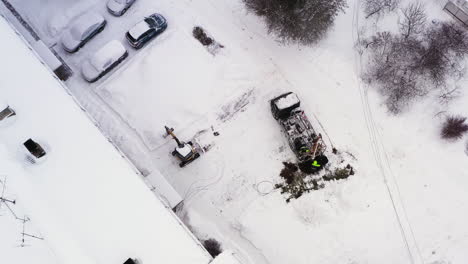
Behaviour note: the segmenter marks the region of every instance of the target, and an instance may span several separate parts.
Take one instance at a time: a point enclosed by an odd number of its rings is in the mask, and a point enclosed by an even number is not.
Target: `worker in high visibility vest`
[[[313,168],[314,167],[317,167],[318,168],[322,166],[316,161],[318,160],[314,160],[312,163]]]
[[[328,163],[328,158],[324,155],[318,155],[312,162],[311,166],[317,169],[320,169]]]
[[[303,153],[309,153],[310,151],[310,149],[308,147],[304,146],[300,148],[300,152]]]

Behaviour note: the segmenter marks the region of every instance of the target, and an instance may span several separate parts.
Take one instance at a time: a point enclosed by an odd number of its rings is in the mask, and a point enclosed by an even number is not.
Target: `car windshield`
[[[158,16],[156,16],[155,15],[154,20],[157,26],[160,26],[164,24],[164,22],[162,18]]]
[[[158,26],[158,25],[155,21],[154,19],[147,17],[149,18],[145,18],[144,20],[149,26],[153,28],[154,27]]]

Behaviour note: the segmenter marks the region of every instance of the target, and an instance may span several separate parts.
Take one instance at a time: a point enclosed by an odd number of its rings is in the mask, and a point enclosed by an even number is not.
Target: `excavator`
[[[192,141],[186,142],[180,141],[177,137],[174,132],[174,128],[170,128],[166,126],[165,127],[167,137],[169,135],[176,141],[177,145],[174,149],[171,154],[179,159],[180,161],[179,165],[181,168],[192,162],[200,157],[200,152],[197,147]]]

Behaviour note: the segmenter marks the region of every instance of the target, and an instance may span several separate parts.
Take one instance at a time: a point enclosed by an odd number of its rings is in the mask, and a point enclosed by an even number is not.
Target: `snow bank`
[[[224,251],[224,252],[215,258],[210,264],[241,264],[241,262],[236,258],[235,254],[231,251]]]
[[[18,115],[15,124],[0,131],[0,147],[6,151],[0,151],[3,173],[12,175],[10,183],[15,192],[23,199],[26,208],[62,263],[94,264],[99,263],[121,263],[129,257],[138,258],[143,263],[154,263],[177,264],[184,263],[205,264],[210,262],[211,258],[178,219],[153,195],[139,178],[134,169],[108,141],[82,111],[48,71],[2,18],[0,22],[0,29],[3,39],[0,55],[5,61],[16,61],[12,63],[0,65],[2,77],[1,95],[14,105]],[[47,147],[47,159],[40,164],[28,164],[21,153],[22,143],[29,137],[36,138]]]

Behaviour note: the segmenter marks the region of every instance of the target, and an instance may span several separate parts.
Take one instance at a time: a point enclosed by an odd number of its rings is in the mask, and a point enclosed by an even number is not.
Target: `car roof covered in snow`
[[[9,176],[9,185],[21,199],[36,228],[46,237],[46,242],[58,259],[58,263],[94,264],[98,263],[121,264],[130,257],[138,259],[142,264],[149,263],[179,264],[183,263],[198,264],[208,264],[212,259],[188,230],[172,212],[147,187],[130,163],[109,142],[49,70],[45,67],[17,34],[13,31],[4,18],[0,18],[0,31],[2,35],[2,47],[0,55],[5,62],[14,61],[15,63],[0,63],[2,74],[2,96],[19,110],[16,122],[10,126],[0,130],[0,159],[2,163],[1,173]],[[22,143],[29,138],[37,139],[48,148],[47,160],[39,164],[28,164],[21,153]]]
[[[290,93],[283,97],[280,97],[275,103],[276,105],[280,110],[288,108],[297,104],[300,102],[299,99],[296,94],[292,93]]]
[[[138,23],[129,30],[129,34],[135,39],[137,39],[143,34],[151,28],[145,20],[146,18],[145,19]]]
[[[75,39],[79,39],[85,31],[91,27],[92,26],[98,24],[103,23],[105,19],[102,15],[96,12],[88,12],[80,16],[74,21],[72,23],[69,30],[70,30],[72,34]]]
[[[93,54],[90,60],[91,64],[97,69],[99,70],[103,70],[103,67],[110,61],[114,62],[123,55],[126,51],[125,47],[124,47],[120,41],[116,40],[112,40],[106,44]]]

